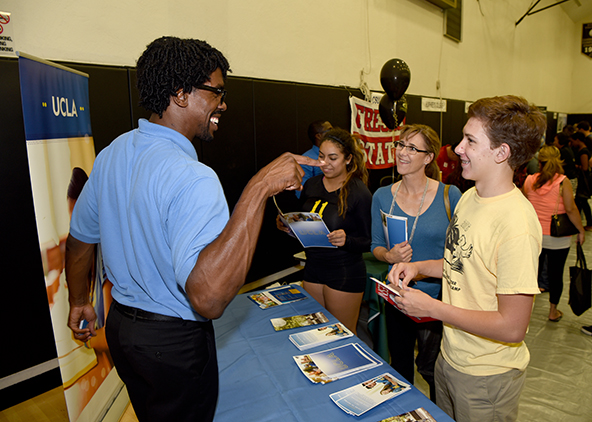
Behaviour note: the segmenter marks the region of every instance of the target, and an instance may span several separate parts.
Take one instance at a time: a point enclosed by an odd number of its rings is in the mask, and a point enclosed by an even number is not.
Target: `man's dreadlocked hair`
[[[140,105],[149,111],[156,113],[162,118],[163,113],[168,107],[171,96],[175,96],[177,91],[182,88],[184,92],[190,93],[195,86],[200,85],[209,80],[210,76],[216,69],[220,69],[225,81],[229,68],[229,63],[222,53],[204,41],[193,39],[182,39],[175,37],[162,37],[149,44],[137,62],[137,86],[140,98]]]

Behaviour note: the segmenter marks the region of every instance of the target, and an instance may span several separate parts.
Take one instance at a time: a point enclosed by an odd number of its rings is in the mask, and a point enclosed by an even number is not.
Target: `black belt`
[[[184,320],[177,317],[173,317],[160,314],[154,313],[140,309],[123,305],[113,300],[115,308],[123,315],[132,319],[145,320],[149,321],[172,322],[179,322]]]

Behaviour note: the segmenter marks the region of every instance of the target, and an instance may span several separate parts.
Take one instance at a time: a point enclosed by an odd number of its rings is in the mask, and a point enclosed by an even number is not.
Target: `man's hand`
[[[290,153],[285,153],[260,170],[255,177],[259,177],[268,187],[268,196],[272,196],[285,190],[300,190],[302,186],[302,179],[304,172],[300,165],[319,166],[319,162],[310,158]]]
[[[96,336],[95,323],[97,318],[93,307],[88,303],[82,306],[71,305],[68,321],[68,326],[73,331],[75,340],[84,342],[88,341],[92,336]],[[86,328],[79,328],[81,323],[85,319],[88,323]]]

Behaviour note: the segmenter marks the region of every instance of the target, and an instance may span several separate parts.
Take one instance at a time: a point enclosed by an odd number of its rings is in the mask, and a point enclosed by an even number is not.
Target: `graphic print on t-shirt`
[[[318,213],[321,217],[322,219],[323,215],[323,212],[325,208],[328,204],[328,202],[323,202],[319,210],[317,211],[318,206],[320,205],[322,201],[320,199],[316,201],[311,211],[309,212],[314,213]]]
[[[461,229],[464,233],[471,226],[468,224],[458,225],[458,215],[454,214],[447,230],[446,237],[445,247],[450,253],[450,260],[446,254],[444,258],[450,267],[450,270],[458,273],[463,274],[463,259],[469,259],[473,250],[473,245],[467,245],[467,242],[465,234],[461,234]],[[454,280],[453,281],[451,275],[444,271],[443,277],[446,281],[452,290],[460,290],[460,288]]]

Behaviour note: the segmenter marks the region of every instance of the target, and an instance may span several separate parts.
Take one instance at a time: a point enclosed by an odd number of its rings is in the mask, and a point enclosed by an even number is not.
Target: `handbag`
[[[571,221],[566,213],[558,214],[559,199],[561,196],[562,185],[560,185],[559,193],[556,204],[555,211],[551,218],[551,222],[550,233],[552,237],[564,237],[573,235],[579,233],[579,231]]]
[[[566,213],[561,214],[554,214],[551,219],[551,236],[556,237],[562,237],[574,235],[579,233],[579,231],[573,224]]]
[[[576,317],[582,314],[592,306],[592,271],[587,269],[587,266],[585,256],[581,244],[577,243],[577,252],[576,265],[569,268],[570,277],[569,304]]]

